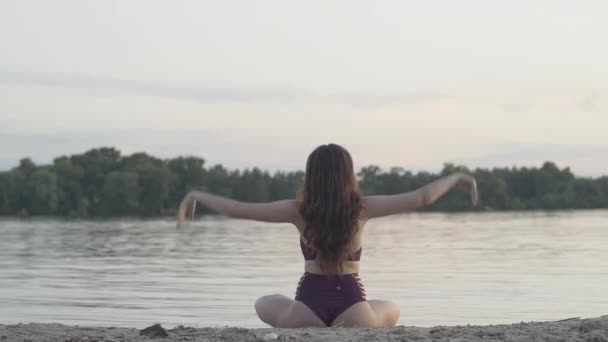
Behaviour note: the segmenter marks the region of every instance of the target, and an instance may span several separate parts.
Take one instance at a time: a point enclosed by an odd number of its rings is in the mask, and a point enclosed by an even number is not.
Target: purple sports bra
[[[315,260],[316,258],[316,253],[313,249],[308,247],[300,237],[300,244],[301,250],[305,260]],[[350,261],[360,261],[361,256],[362,252],[362,247],[353,254],[349,256],[347,260]]]

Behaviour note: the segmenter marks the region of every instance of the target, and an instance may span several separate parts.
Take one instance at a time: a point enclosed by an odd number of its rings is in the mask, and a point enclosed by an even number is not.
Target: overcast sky
[[[547,159],[572,168],[578,175],[608,174],[608,1],[327,1],[107,1],[0,1],[0,169],[13,168],[21,157],[30,156],[38,163],[49,163],[55,156],[82,152],[92,147],[113,146],[128,154],[140,150],[161,157],[194,154],[235,169],[256,166],[266,169],[303,169],[307,154],[317,145],[330,142],[342,144],[352,152],[357,167],[374,163],[383,167],[400,166],[413,170],[439,170],[444,161],[476,167],[540,165]]]

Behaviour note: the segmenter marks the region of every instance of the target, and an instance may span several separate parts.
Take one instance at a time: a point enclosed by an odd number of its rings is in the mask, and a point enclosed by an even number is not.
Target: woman
[[[178,227],[184,223],[185,217],[193,215],[197,201],[208,208],[230,217],[270,222],[291,222],[300,232],[300,244],[305,261],[305,270],[297,289],[295,299],[276,294],[260,297],[255,304],[255,309],[260,319],[271,326],[284,328],[342,326],[373,327],[393,327],[399,318],[399,308],[394,302],[380,300],[366,300],[364,289],[359,279],[359,262],[362,251],[363,230],[368,220],[409,211],[431,204],[455,186],[469,192],[474,206],[478,199],[476,183],[472,177],[460,173],[442,178],[414,191],[394,195],[374,196],[362,196],[357,183],[350,154],[339,145],[330,144],[317,147],[308,157],[304,184],[296,200],[285,200],[268,203],[245,203],[212,194],[196,191],[190,192],[181,203],[178,214]]]

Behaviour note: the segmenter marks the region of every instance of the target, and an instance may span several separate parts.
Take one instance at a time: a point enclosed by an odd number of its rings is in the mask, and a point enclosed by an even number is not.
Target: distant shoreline
[[[189,190],[201,190],[246,202],[271,202],[295,197],[304,182],[305,173],[300,170],[271,172],[257,168],[240,170],[226,168],[220,164],[207,165],[204,158],[192,156],[163,159],[142,152],[125,155],[113,147],[100,147],[78,154],[56,157],[51,164],[38,165],[28,158],[23,158],[16,167],[0,172],[0,215],[21,216],[46,216],[103,218],[110,217],[149,217],[154,218],[174,215],[177,207]],[[479,191],[479,204],[474,208],[464,192],[451,191],[440,200],[420,211],[447,212],[494,211],[509,210],[548,210],[608,208],[608,176],[593,178],[576,176],[567,168],[546,160],[540,167],[471,168],[446,162],[440,172],[410,171],[398,166],[385,170],[375,165],[362,166],[355,174],[364,195],[390,195],[414,190],[443,176],[460,172],[476,177]],[[209,209],[201,208],[200,213],[208,213]]]
[[[275,329],[269,328],[249,329],[233,327],[217,328],[194,328],[181,326],[167,330],[161,329],[153,330],[152,334],[165,334],[169,336],[158,340],[166,342],[191,341],[290,341],[294,342],[305,341],[429,341],[441,340],[450,341],[495,341],[499,340],[516,341],[550,341],[565,340],[588,341],[608,341],[608,315],[595,318],[582,319],[578,317],[549,322],[514,323],[509,325],[465,326],[441,326],[425,328],[399,326],[392,328],[317,328],[295,329]],[[29,323],[30,324],[0,325],[0,339],[7,342],[40,341],[63,341],[80,342],[103,341],[147,341],[155,337],[147,330],[142,333],[149,335],[140,335],[141,330],[134,328],[106,327],[84,327],[55,324]]]

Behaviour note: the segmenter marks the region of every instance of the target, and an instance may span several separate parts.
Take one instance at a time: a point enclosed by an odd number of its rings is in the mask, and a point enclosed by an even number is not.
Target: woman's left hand
[[[185,222],[187,217],[193,219],[195,212],[197,203],[193,196],[189,193],[190,194],[186,195],[180,204],[177,217],[177,228],[179,229]]]

